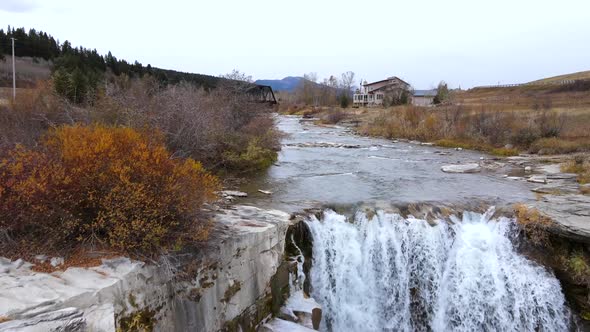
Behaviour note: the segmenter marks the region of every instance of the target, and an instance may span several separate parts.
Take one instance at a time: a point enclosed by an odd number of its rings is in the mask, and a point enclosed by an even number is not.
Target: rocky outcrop
[[[0,316],[5,322],[0,324],[0,331],[43,331],[56,330],[79,331],[115,331],[118,327],[124,329],[153,329],[159,331],[209,331],[228,330],[254,331],[259,322],[271,315],[273,307],[278,308],[280,304],[273,304],[273,299],[280,300],[282,296],[273,296],[273,289],[280,290],[288,280],[277,280],[276,274],[282,264],[289,215],[283,212],[244,206],[236,206],[219,212],[214,218],[214,227],[207,245],[193,248],[161,258],[157,264],[149,264],[124,258],[105,260],[101,266],[89,268],[69,268],[65,271],[50,274],[33,272],[29,263],[4,260],[0,262]]]
[[[316,330],[308,328],[291,321],[276,318],[263,325],[257,332],[315,332]]]
[[[294,143],[286,144],[284,145],[288,147],[311,148],[339,148],[356,149],[361,148],[361,146],[357,144],[346,144],[342,143],[324,142],[307,142],[303,143]]]
[[[590,244],[590,196],[574,194],[568,195],[546,195],[540,198],[536,201],[526,205],[530,208],[536,209],[544,215],[550,218],[554,222],[555,227],[549,228],[549,230],[563,237],[583,243]]]
[[[451,173],[476,173],[481,171],[481,168],[479,164],[475,163],[474,163],[469,164],[446,165],[445,165],[441,167],[442,172]]]
[[[281,293],[285,298],[284,304],[280,309],[278,313],[275,312],[275,317],[268,321],[258,329],[258,332],[285,331],[310,331],[319,330],[322,317],[322,311],[321,307],[309,294],[310,286],[309,279],[312,257],[312,250],[313,242],[311,233],[309,228],[305,222],[302,215],[292,217],[292,222],[287,232],[285,253],[288,257],[286,262],[289,262],[289,277],[288,292]]]

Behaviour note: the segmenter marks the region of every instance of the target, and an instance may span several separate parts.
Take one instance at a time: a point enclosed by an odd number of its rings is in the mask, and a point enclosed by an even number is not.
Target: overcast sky
[[[260,79],[271,79],[302,75],[307,72],[316,72],[321,78],[351,70],[356,73],[357,83],[362,79],[372,81],[395,75],[409,82],[416,88],[431,88],[443,79],[455,87],[470,87],[475,85],[524,82],[544,77],[590,69],[590,0],[497,0],[491,1],[457,0],[384,1],[310,0],[284,1],[256,0],[161,1],[109,0],[94,1],[72,0],[0,0],[0,25],[30,28],[46,31],[61,41],[68,40],[75,46],[82,45],[105,53],[110,50],[119,58],[163,68],[214,75],[228,73],[234,68]]]

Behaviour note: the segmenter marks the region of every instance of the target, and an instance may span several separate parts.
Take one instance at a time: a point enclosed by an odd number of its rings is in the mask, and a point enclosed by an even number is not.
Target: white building
[[[390,94],[399,96],[405,91],[409,91],[411,87],[408,83],[395,76],[383,80],[371,83],[364,83],[356,92],[353,96],[353,106],[357,107],[364,106],[373,106],[382,105],[385,98]]]

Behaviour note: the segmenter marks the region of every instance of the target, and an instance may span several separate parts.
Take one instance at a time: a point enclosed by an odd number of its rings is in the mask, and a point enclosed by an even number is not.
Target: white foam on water
[[[493,211],[484,214],[464,213],[462,219],[449,223],[441,220],[433,227],[425,220],[380,212],[371,218],[360,212],[351,220],[328,209],[320,221],[313,216],[307,221],[313,236],[313,262],[311,274],[312,296],[322,305],[323,313],[321,329],[327,331],[568,331],[570,324],[570,315],[558,280],[549,272],[516,252],[510,238],[514,228],[514,221],[507,218],[490,219]]]

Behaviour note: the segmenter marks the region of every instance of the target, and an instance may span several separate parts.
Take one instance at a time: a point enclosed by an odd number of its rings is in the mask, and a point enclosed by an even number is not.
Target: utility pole
[[[16,84],[15,65],[15,48],[14,46],[15,38],[11,38],[12,42],[12,59],[13,77],[13,102],[16,98]]]

